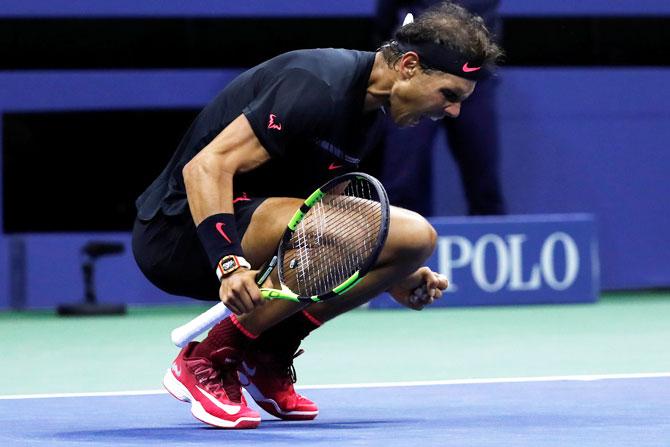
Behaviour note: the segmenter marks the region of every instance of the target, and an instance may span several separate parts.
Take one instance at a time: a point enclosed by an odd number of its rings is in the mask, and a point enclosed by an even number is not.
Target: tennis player
[[[221,300],[234,314],[217,324],[201,343],[192,342],[179,353],[163,383],[176,398],[190,402],[193,415],[205,423],[222,428],[254,428],[260,424],[260,414],[248,406],[240,389],[243,385],[262,409],[283,420],[312,419],[318,415],[317,404],[294,391],[295,371],[292,365],[302,339],[325,322],[362,304],[386,290],[400,303],[417,311],[434,302],[447,287],[447,279],[423,265],[434,249],[437,233],[422,216],[400,208],[392,208],[388,238],[374,269],[343,298],[307,306],[280,300],[265,303],[255,282],[256,271],[274,252],[287,223],[307,195],[330,178],[354,169],[379,137],[384,113],[400,126],[412,126],[424,118],[458,117],[462,102],[472,94],[477,80],[489,73],[500,53],[480,18],[447,1],[400,28],[393,39],[374,52],[333,49],[299,50],[280,55],[243,73],[218,94],[195,119],[163,172],[137,200],[138,213],[133,232],[133,251],[139,267],[151,282],[168,293],[206,300]]]

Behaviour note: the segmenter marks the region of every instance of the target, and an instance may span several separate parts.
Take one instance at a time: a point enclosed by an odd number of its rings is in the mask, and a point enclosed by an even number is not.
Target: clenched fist
[[[387,290],[397,302],[405,306],[415,310],[421,310],[426,306],[431,304],[437,299],[441,298],[443,291],[447,289],[448,285],[448,279],[439,273],[433,272],[429,267],[421,267],[413,273]]]

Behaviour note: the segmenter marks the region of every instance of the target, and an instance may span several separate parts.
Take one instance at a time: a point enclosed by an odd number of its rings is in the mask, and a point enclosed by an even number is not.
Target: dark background
[[[3,118],[3,227],[5,232],[104,231],[130,230],[134,216],[133,201],[160,171],[198,110],[121,110],[98,112],[6,113]],[[372,20],[363,18],[259,19],[6,19],[0,20],[0,70],[210,68],[249,67],[275,55],[293,49],[315,47],[339,47],[374,50],[370,33]],[[537,67],[576,66],[668,66],[670,61],[670,17],[554,17],[505,17],[503,46],[507,54],[505,65]]]

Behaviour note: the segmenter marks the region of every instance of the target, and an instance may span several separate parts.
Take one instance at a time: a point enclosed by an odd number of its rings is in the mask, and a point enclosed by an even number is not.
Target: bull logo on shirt
[[[281,131],[282,127],[281,123],[277,123],[275,122],[276,116],[275,114],[270,114],[269,117],[268,129],[272,129],[276,130]]]

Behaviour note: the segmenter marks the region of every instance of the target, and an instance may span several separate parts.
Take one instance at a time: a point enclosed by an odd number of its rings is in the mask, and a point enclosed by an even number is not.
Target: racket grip
[[[274,269],[278,262],[278,256],[274,255],[271,259],[267,261],[259,271],[255,278],[256,282],[259,287],[265,282],[270,275]]]
[[[224,304],[220,302],[187,323],[175,329],[171,333],[171,339],[174,345],[182,348],[199,335],[210,328],[230,314],[230,310],[226,308]],[[255,279],[259,286],[263,284],[272,272],[278,262],[278,257],[275,255],[260,269]]]
[[[178,347],[182,348],[199,335],[209,329],[228,315],[231,311],[221,302],[199,315],[187,323],[175,329],[171,332],[171,341]]]

